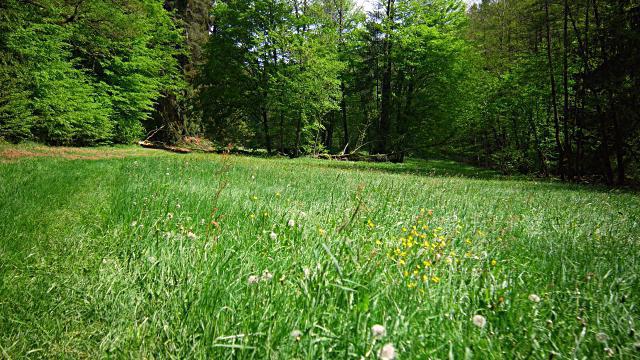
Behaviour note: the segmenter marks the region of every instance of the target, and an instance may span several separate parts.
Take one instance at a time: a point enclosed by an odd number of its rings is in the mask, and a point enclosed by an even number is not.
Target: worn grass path
[[[0,161],[0,358],[64,358],[129,357],[182,358],[375,358],[383,343],[393,343],[400,359],[425,358],[638,358],[640,354],[640,239],[640,196],[632,192],[501,177],[494,173],[447,162],[414,161],[403,165],[338,163],[307,159],[268,159],[206,155],[177,155],[155,152],[140,154],[126,147],[116,156],[25,156]],[[385,325],[387,335],[382,339],[372,339],[370,328],[375,324]],[[486,317],[487,325],[479,329],[471,320],[474,315]],[[292,330],[301,330],[300,340],[290,337]],[[532,294],[539,296],[540,302],[530,300]]]

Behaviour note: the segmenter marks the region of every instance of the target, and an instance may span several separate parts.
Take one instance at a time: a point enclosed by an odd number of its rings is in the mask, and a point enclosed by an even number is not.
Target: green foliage
[[[139,138],[142,133],[141,123],[149,117],[155,101],[163,91],[171,88],[177,72],[176,45],[181,39],[169,15],[162,7],[162,2],[149,0],[128,2],[107,2],[100,0],[79,1],[73,6],[63,1],[50,0],[36,3],[9,1],[5,6],[12,16],[1,19],[6,30],[2,44],[10,61],[5,65],[8,73],[21,73],[20,82],[15,84],[16,93],[24,97],[21,103],[18,99],[4,100],[14,113],[21,112],[24,120],[8,114],[1,123],[6,137],[17,140],[28,136],[53,144],[92,144],[108,142],[130,142]],[[26,100],[30,104],[27,110],[24,105]]]

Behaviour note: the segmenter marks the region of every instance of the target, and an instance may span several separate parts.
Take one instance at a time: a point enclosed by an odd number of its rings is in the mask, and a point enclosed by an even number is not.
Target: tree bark
[[[558,173],[564,181],[563,154],[562,146],[560,140],[560,130],[558,114],[556,85],[553,66],[552,48],[551,47],[552,43],[550,26],[549,5],[549,0],[545,0],[545,14],[547,50],[547,56],[549,71],[551,91],[553,116],[554,121],[555,139],[558,156]]]
[[[391,31],[389,30],[385,36],[383,46],[383,54],[385,58],[385,66],[383,71],[381,91],[381,107],[380,118],[378,126],[378,140],[375,152],[379,154],[387,153],[387,144],[390,127],[391,101],[391,81],[392,63],[390,54],[391,50],[391,40],[390,42]],[[386,20],[392,23],[394,14],[393,8],[394,4],[394,0],[387,0],[386,11]],[[388,28],[392,28],[390,24]]]

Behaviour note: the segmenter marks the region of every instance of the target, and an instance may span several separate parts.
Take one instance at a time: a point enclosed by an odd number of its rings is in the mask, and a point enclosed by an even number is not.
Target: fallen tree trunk
[[[169,151],[177,153],[190,153],[193,151],[189,149],[173,146],[158,142],[153,142],[146,140],[142,140],[144,141],[139,141],[139,145],[146,148],[160,149]]]

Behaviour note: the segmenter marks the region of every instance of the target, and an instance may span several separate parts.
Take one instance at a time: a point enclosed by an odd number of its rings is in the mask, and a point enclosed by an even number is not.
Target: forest
[[[365,360],[453,359],[639,359],[640,351],[640,0],[0,0],[0,359],[342,359]]]
[[[0,4],[0,139],[10,142],[35,141],[53,145],[84,146],[133,143],[146,138],[167,143],[179,143],[188,139],[207,139],[220,148],[228,145],[294,157],[310,155],[347,159],[356,157],[401,162],[407,157],[448,158],[513,173],[619,185],[638,180],[640,172],[640,78],[640,3],[635,0],[485,0],[471,5],[460,0],[381,0],[369,3],[340,0],[3,0]]]

